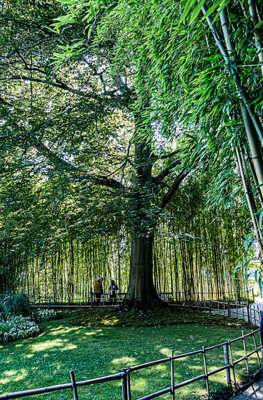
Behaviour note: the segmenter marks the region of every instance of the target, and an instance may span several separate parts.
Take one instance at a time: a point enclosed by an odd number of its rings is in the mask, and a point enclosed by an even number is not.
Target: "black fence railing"
[[[14,399],[29,396],[64,390],[72,390],[73,400],[78,400],[78,391],[80,387],[119,380],[122,382],[122,391],[121,400],[135,400],[131,383],[131,377],[136,371],[167,363],[170,365],[170,385],[152,393],[136,399],[137,400],[148,400],[156,398],[166,394],[170,394],[172,400],[176,398],[176,390],[183,387],[198,381],[205,381],[207,394],[210,396],[210,383],[209,378],[213,375],[225,371],[226,375],[226,384],[229,389],[238,389],[238,384],[236,374],[236,368],[239,363],[245,362],[247,372],[249,372],[249,358],[256,355],[259,370],[261,368],[263,347],[262,345],[263,329],[263,320],[262,315],[258,309],[255,309],[255,314],[259,314],[256,319],[260,322],[260,328],[246,334],[242,333],[242,335],[234,339],[208,347],[178,355],[175,355],[172,349],[169,357],[122,369],[121,372],[111,375],[83,381],[75,381],[74,371],[70,371],[71,382],[69,383],[10,393],[0,395],[0,400]],[[175,371],[175,362],[182,359],[200,354],[203,360],[203,373],[181,382],[175,383],[176,374]],[[224,356],[224,363],[211,371],[208,370],[208,360],[210,351],[221,348]],[[241,357],[234,360],[232,348],[233,343],[242,342],[243,348]],[[252,338],[253,346],[253,350],[248,353],[246,344],[249,337]],[[257,342],[257,335],[259,335],[259,342]],[[237,354],[240,356],[240,350]],[[240,309],[243,307],[241,303]],[[218,307],[214,311],[218,311]]]

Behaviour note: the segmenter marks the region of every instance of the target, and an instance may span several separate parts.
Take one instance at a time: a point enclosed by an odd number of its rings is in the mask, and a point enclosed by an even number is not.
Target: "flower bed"
[[[38,325],[28,317],[24,317],[21,315],[10,315],[6,321],[2,320],[0,322],[0,341],[3,343],[10,341],[28,337],[37,335],[41,331]]]

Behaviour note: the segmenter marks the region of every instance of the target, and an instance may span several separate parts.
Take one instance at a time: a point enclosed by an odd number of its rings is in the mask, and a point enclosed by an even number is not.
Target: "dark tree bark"
[[[180,163],[178,160],[172,160],[164,170],[160,172],[158,176],[154,177],[152,173],[152,169],[156,159],[152,154],[152,146],[151,141],[143,139],[143,135],[140,135],[140,131],[145,129],[144,123],[140,115],[135,118],[135,144],[134,165],[135,169],[132,179],[132,184],[129,208],[133,215],[132,221],[131,238],[130,270],[128,290],[123,306],[129,309],[137,309],[150,310],[165,307],[166,303],[159,297],[153,282],[153,246],[155,231],[159,216],[160,211],[170,202],[180,183],[187,174],[184,169],[177,175],[171,185],[164,189],[161,185],[163,179],[171,173],[172,169]],[[171,156],[175,155],[174,151]]]
[[[153,281],[153,247],[154,235],[146,236],[141,236],[134,232],[131,235],[130,273],[128,290],[124,304],[133,309],[144,309],[148,310],[163,307],[165,303],[161,300],[156,291]]]

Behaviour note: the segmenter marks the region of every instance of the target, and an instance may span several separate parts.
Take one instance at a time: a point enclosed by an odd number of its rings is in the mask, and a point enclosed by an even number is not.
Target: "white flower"
[[[28,317],[24,317],[20,315],[13,315],[9,317],[7,321],[0,321],[0,341],[5,342],[16,339],[23,338],[39,333],[39,328],[37,324]]]

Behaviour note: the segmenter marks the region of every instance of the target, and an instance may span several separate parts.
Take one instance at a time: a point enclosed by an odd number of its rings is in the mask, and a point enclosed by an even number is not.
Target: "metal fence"
[[[78,388],[85,386],[114,381],[118,380],[122,382],[122,400],[135,400],[133,393],[131,382],[131,377],[136,371],[167,363],[170,365],[170,385],[157,391],[136,399],[137,400],[150,400],[161,396],[165,394],[169,394],[173,400],[175,399],[177,389],[184,387],[198,381],[204,380],[206,384],[206,390],[209,397],[210,395],[210,386],[209,377],[222,371],[226,371],[226,381],[227,387],[234,390],[238,388],[235,369],[238,364],[245,361],[247,373],[249,369],[248,361],[251,356],[256,355],[258,366],[261,369],[261,362],[263,354],[262,337],[263,339],[263,318],[261,313],[260,318],[260,328],[253,331],[247,334],[242,333],[240,337],[209,347],[202,347],[202,349],[178,355],[174,355],[174,350],[171,350],[170,356],[162,359],[122,369],[121,372],[111,375],[78,382],[75,379],[74,372],[70,371],[71,382],[63,384],[28,390],[0,395],[0,400],[7,399],[13,399],[21,397],[36,395],[68,389],[72,391],[73,399],[78,400]],[[190,379],[182,381],[176,384],[175,363],[178,360],[194,356],[200,354],[203,358],[203,373]],[[207,359],[211,350],[221,348],[224,356],[224,364],[209,372],[208,367]],[[243,346],[243,356],[235,360],[233,358],[232,344],[238,342],[242,342]],[[252,338],[253,344],[253,351],[247,352],[247,338]],[[254,313],[260,313],[258,309],[254,309]],[[259,332],[259,344],[256,338]],[[259,315],[256,319],[259,321]]]

